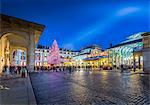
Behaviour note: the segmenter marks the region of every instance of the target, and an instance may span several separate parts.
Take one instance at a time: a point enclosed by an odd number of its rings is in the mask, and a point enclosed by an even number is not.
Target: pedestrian
[[[7,67],[6,64],[3,68],[3,72],[2,70],[4,76],[6,76],[6,71]]]
[[[7,65],[6,67],[5,70],[6,68],[5,76],[8,77],[9,77],[10,73],[9,67]]]
[[[27,67],[25,65],[24,69],[25,67],[25,77],[27,77],[29,72],[28,71]]]
[[[100,70],[102,70],[102,66],[101,65],[99,66]]]
[[[21,66],[18,66],[17,69],[18,73],[21,74]]]
[[[14,66],[14,74],[19,74],[18,66]]]
[[[121,74],[123,71],[123,64],[121,64]]]
[[[70,75],[71,73],[71,66],[69,66],[68,68],[69,70]]]
[[[25,67],[22,67],[21,72],[21,77],[24,78],[26,77],[27,71]]]
[[[13,75],[13,68],[14,67],[10,66],[10,75]]]
[[[65,71],[65,66],[63,66],[63,71]]]
[[[134,63],[133,67],[134,73],[136,70],[136,63]]]

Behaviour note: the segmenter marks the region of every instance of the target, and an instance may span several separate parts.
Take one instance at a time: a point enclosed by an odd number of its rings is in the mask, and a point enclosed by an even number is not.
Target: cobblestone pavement
[[[130,75],[126,73],[115,72],[111,71],[86,71],[80,70],[82,71],[76,71],[71,74],[62,72],[54,72],[40,73],[36,73],[30,74],[30,76],[33,87],[37,101],[38,105],[150,105],[149,94],[150,96],[149,81],[149,75],[143,74],[136,74]]]

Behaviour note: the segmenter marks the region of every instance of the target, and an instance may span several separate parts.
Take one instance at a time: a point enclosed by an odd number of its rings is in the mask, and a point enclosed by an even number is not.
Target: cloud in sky
[[[120,9],[107,17],[105,19],[101,20],[95,24],[92,25],[94,26],[88,26],[90,27],[76,34],[78,35],[72,43],[74,43],[87,39],[91,39],[95,37],[96,37],[98,36],[94,34],[98,33],[99,36],[102,35],[112,27],[119,21],[123,18],[119,18],[122,17],[124,17],[128,15],[139,11],[141,9],[138,7],[128,7]]]
[[[137,12],[141,9],[137,7],[127,7],[122,9],[121,9],[117,12],[117,16],[124,16],[132,13]]]

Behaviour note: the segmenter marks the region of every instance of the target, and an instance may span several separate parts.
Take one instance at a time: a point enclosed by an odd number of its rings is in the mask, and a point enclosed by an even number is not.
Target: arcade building
[[[103,65],[107,66],[109,65],[108,62],[108,53],[104,51],[102,51],[102,48],[100,46],[96,45],[90,45],[92,46],[88,46],[84,48],[82,48],[79,52],[79,54],[73,57],[74,62],[74,66],[80,67],[83,68],[91,67],[92,68],[97,68]]]
[[[17,65],[25,66],[25,64],[31,73],[34,69],[35,57],[35,47],[45,27],[44,25],[39,24],[31,22],[14,17],[1,14],[0,15],[1,30],[0,33],[0,74],[2,71],[4,66]]]
[[[143,52],[142,54],[143,48],[143,43],[142,38],[143,38],[142,36],[143,32],[142,32],[135,34],[128,37],[127,36],[127,40],[124,41],[119,44],[118,44],[114,46],[112,46],[109,48],[107,50],[109,54],[109,64],[115,67],[120,67],[121,64],[125,66],[128,66],[129,68],[133,68],[134,65],[136,65],[136,68],[142,69],[143,67]]]

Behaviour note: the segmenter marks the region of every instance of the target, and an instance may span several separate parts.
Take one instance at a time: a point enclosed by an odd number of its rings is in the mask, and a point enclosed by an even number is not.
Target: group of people
[[[3,68],[3,75],[6,77],[10,77],[15,75],[18,74],[23,78],[27,77],[28,71],[26,67],[27,66],[9,66],[5,65]],[[64,71],[68,70],[69,72],[70,73],[75,70],[81,70],[79,69],[83,67],[78,66],[80,67],[72,66],[36,66],[35,65],[34,70],[38,72],[43,71],[49,71],[53,72]],[[99,70],[103,70],[108,69],[106,70],[110,70],[114,69],[112,67],[108,68],[109,67],[105,68],[102,66],[101,67],[100,65]],[[124,70],[124,66],[122,64],[121,66],[121,72],[125,71]],[[93,67],[88,66],[84,68],[90,69]],[[135,67],[134,70],[135,72]]]
[[[83,69],[89,69],[98,68],[100,70],[112,70],[113,68],[109,66],[98,66],[100,67],[94,66],[35,66],[34,69],[36,71],[63,71],[69,68],[74,69],[74,70],[82,68]]]
[[[28,71],[26,67],[27,66],[9,66],[5,65],[3,68],[3,74],[5,77],[9,77],[14,76],[18,74],[19,75],[23,78],[27,77],[27,73]]]
[[[34,69],[36,71],[40,71],[38,72],[43,71],[50,71],[54,72],[57,71],[55,72],[60,71],[70,70],[68,71],[73,70],[77,69],[74,67],[76,66],[35,66]]]

